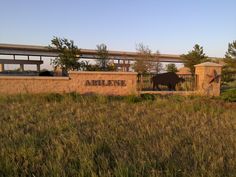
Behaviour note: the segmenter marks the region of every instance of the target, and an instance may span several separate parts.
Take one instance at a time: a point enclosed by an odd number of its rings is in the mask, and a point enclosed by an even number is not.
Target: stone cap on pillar
[[[193,66],[196,67],[223,67],[223,65],[212,62],[206,62],[199,64]]]

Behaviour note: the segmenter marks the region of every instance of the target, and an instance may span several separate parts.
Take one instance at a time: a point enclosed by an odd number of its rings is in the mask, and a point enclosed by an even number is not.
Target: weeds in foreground
[[[171,96],[169,97],[144,95],[140,97],[133,96],[127,97],[81,96],[75,93],[61,95],[57,94],[0,96],[0,176],[121,176],[217,176],[236,176],[236,156],[235,152],[236,146],[236,104],[207,98]]]

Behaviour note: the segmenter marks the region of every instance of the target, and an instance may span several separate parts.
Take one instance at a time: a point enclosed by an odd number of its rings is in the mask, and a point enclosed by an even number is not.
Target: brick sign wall
[[[83,94],[84,93],[95,93],[107,95],[125,95],[136,94],[136,89],[137,73],[125,72],[70,72],[70,76],[76,85],[74,89],[78,92]]]
[[[75,72],[73,71],[69,73],[69,77],[33,77],[11,76],[0,76],[0,94],[6,94],[29,93],[62,93],[75,92],[83,94],[93,93],[105,95],[124,95],[137,94],[136,85],[137,73],[125,72]]]

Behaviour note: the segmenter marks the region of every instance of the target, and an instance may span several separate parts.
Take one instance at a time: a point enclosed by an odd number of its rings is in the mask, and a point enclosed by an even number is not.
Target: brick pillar
[[[219,96],[220,94],[221,76],[222,69],[222,65],[210,62],[207,62],[196,65],[195,64],[196,83],[196,90],[198,94],[208,96]]]
[[[4,70],[4,64],[0,64],[0,72],[3,72]]]

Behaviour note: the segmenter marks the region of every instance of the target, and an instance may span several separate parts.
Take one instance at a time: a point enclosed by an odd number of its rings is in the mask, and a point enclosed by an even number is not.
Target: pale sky
[[[97,44],[104,43],[112,50],[116,50],[135,51],[136,44],[141,43],[147,44],[154,53],[158,49],[160,53],[175,54],[183,54],[190,50],[197,43],[204,47],[204,51],[208,56],[223,57],[227,49],[228,43],[236,39],[236,0],[230,0],[151,0],[53,0],[1,0],[0,7],[0,43],[26,44],[37,45],[49,45],[53,36],[64,37],[74,40],[79,48],[88,48],[95,49]]]

